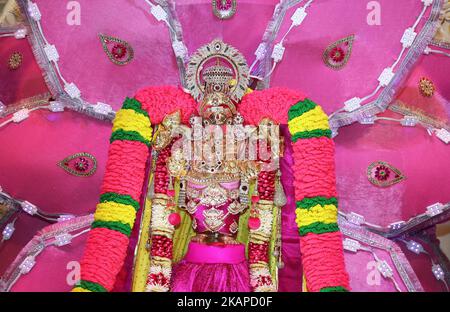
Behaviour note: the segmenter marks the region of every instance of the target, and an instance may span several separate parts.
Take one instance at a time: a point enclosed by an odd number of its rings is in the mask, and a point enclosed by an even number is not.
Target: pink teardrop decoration
[[[121,39],[101,34],[99,34],[100,39],[104,50],[108,57],[114,64],[119,65],[125,65],[129,63],[134,57],[134,51],[131,45],[127,42]]]
[[[250,217],[248,220],[248,225],[249,229],[253,230],[257,230],[261,225],[261,220],[259,218],[255,217]]]
[[[168,218],[169,223],[175,227],[177,227],[181,222],[181,217],[179,213],[171,213]]]
[[[331,68],[335,70],[339,70],[343,68],[348,62],[352,52],[353,44],[355,36],[353,35],[344,38],[339,40],[333,43],[324,50],[323,59],[326,65]]]
[[[367,175],[370,182],[374,185],[380,187],[388,187],[398,183],[405,179],[405,176],[401,173],[399,169],[398,169],[386,162],[382,161],[378,161],[369,165],[367,171]]]
[[[96,172],[97,166],[97,162],[96,158],[92,155],[88,153],[78,153],[67,157],[59,162],[58,166],[65,170],[67,172],[75,176],[84,177],[92,176]]]
[[[228,19],[234,16],[236,12],[237,6],[237,1],[235,0],[212,0],[212,4],[213,10],[214,15],[220,19]]]

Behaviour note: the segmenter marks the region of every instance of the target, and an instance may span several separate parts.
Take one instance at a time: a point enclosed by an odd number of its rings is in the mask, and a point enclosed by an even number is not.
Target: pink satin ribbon
[[[223,188],[227,190],[231,190],[239,188],[240,182],[241,181],[232,181],[228,182],[223,182],[218,184]],[[189,181],[188,184],[189,187],[201,190],[207,187],[207,185],[199,184],[194,183]]]
[[[203,244],[202,243],[190,242],[187,253],[184,259],[186,261],[192,263],[211,264],[215,263],[230,264],[237,264],[242,262],[246,260],[245,255],[245,246],[242,244],[238,244],[218,246]]]

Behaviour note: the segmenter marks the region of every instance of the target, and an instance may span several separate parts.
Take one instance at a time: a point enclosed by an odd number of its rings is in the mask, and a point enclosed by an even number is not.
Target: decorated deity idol
[[[296,199],[296,220],[300,236],[305,287],[310,291],[345,291],[349,289],[348,277],[345,270],[341,235],[336,222],[337,208],[334,169],[334,148],[327,117],[319,106],[298,92],[282,88],[257,91],[249,89],[249,70],[245,59],[235,48],[217,39],[199,49],[190,59],[186,73],[189,94],[175,87],[151,87],[139,91],[133,99],[126,99],[114,122],[108,161],[100,198],[81,265],[81,282],[73,291],[111,291],[126,257],[129,238],[135,223],[136,212],[141,208],[138,221],[139,240],[134,257],[133,291],[227,292],[232,291],[278,291],[278,269],[283,266],[281,250],[281,211],[288,198]],[[288,154],[292,161],[288,166],[280,166]],[[293,194],[283,190],[290,184]]]

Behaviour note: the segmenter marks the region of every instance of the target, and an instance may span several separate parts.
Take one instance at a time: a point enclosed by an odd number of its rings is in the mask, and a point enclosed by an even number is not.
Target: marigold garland
[[[104,292],[113,290],[116,277],[123,265],[131,232],[139,205],[145,174],[145,167],[149,154],[149,146],[152,135],[151,124],[147,114],[142,108],[141,104],[134,99],[126,99],[122,109],[117,114],[113,124],[113,130],[106,168],[101,191],[100,202],[97,206],[81,265],[81,283],[72,290],[76,292]]]
[[[320,106],[318,106],[311,101],[307,99],[306,100],[295,105],[291,108],[288,114],[289,118],[288,125],[294,144],[299,139],[305,139],[319,137],[327,137],[331,138],[331,132],[329,128],[327,117]]]
[[[334,158],[334,145],[332,140],[328,138],[322,137],[318,138],[302,139],[293,144],[294,164],[293,169],[295,178],[294,185],[296,200],[299,201],[308,198],[322,197],[329,198],[336,198],[337,194],[336,189]]]
[[[297,217],[296,222],[299,227],[305,227],[318,222],[325,224],[336,223],[337,209],[335,205],[317,205],[313,207],[308,209],[297,209],[296,212]]]
[[[288,124],[290,130],[293,134],[300,132],[307,132],[317,130],[329,130],[328,120],[322,109],[318,105],[316,107],[289,121]]]
[[[346,271],[343,257],[342,236],[337,229],[336,232],[319,234],[309,233],[305,236],[301,236],[300,241],[303,268],[306,279],[308,291],[317,292],[325,288],[336,287],[342,287],[349,290],[349,284],[348,275]]]
[[[145,140],[149,142],[152,137],[152,129],[148,127],[149,119],[141,114],[137,113],[131,109],[122,109],[116,113],[116,121],[113,126],[113,131],[120,130],[126,132],[135,132],[140,134]]]
[[[114,193],[105,193],[100,196],[100,203],[109,202],[114,202],[120,204],[129,205],[131,206],[135,209],[136,213],[139,209],[139,202],[133,199],[131,196],[127,195],[122,195]]]
[[[296,202],[296,207],[299,208],[306,209],[319,205],[325,206],[326,205],[333,205],[337,207],[338,203],[337,198],[333,197],[329,198],[318,196],[316,197],[308,198],[304,198],[301,200]]]
[[[111,143],[102,186],[101,193],[115,193],[121,195],[127,195],[136,201],[140,200],[145,173],[145,168],[149,153],[148,147],[139,142],[124,140],[126,141],[115,141]]]
[[[342,240],[337,223],[337,205],[335,181],[334,152],[334,144],[332,140],[327,117],[323,110],[308,98],[292,106],[288,114],[288,125],[293,143],[294,163],[294,184],[296,204],[296,220],[299,230],[303,266],[308,290],[328,292],[337,291],[345,291],[349,289],[349,281],[344,262]]]
[[[114,132],[113,132],[113,133],[110,139],[110,143],[112,143],[116,141],[132,141],[141,142],[148,146],[150,146],[150,141],[145,139],[142,135],[135,131],[125,131],[121,129],[120,129]]]
[[[85,288],[81,287],[76,287],[72,289],[72,292],[93,292]],[[100,292],[99,290],[98,292]]]
[[[117,221],[127,225],[131,228],[134,224],[136,212],[134,208],[131,206],[113,202],[105,202],[97,205],[97,208],[94,217],[95,221],[101,220],[102,221]]]

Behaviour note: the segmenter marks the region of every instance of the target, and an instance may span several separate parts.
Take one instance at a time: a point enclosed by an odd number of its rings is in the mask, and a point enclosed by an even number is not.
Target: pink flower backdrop
[[[447,220],[450,213],[450,147],[445,135],[450,132],[450,80],[448,1],[404,0],[391,1],[335,0],[312,1],[303,24],[290,31],[284,42],[285,53],[266,85],[298,89],[324,108],[334,131],[336,147],[336,168],[341,230],[344,235],[345,258],[352,291],[449,291],[446,287],[450,281],[449,262],[441,251],[433,227]],[[0,251],[0,273],[4,290],[19,291],[67,291],[71,289],[70,275],[81,255],[97,200],[106,162],[113,113],[105,103],[115,111],[119,109],[124,98],[147,86],[180,85],[180,77],[167,26],[153,17],[146,1],[86,1],[34,0],[40,11],[40,24],[44,40],[27,1],[0,1],[0,36],[0,100],[4,104],[0,123],[6,122],[23,109],[33,110],[25,121],[5,123],[0,129],[0,184],[3,190],[0,225],[4,236]],[[219,20],[212,12],[211,1],[173,1],[189,54],[217,37],[241,50],[250,65],[278,1],[269,0],[238,0],[236,14],[229,20]],[[287,209],[283,211],[283,253],[285,268],[280,270],[280,291],[301,291],[301,269],[294,211]],[[275,41],[277,43],[291,25],[290,17],[303,2],[298,3],[287,10]],[[59,76],[43,50],[46,42],[57,47]],[[127,280],[132,269],[132,261],[127,261],[116,290],[129,291]],[[73,100],[64,89],[64,80],[69,84],[73,82],[80,91],[82,100]],[[384,84],[376,79],[395,62],[394,75]],[[344,103],[356,97],[361,99],[370,94],[361,107],[344,108]],[[74,235],[71,244],[52,245],[63,233]],[[412,27],[415,34],[408,47],[405,30]],[[31,215],[22,210],[35,206],[42,212]],[[58,219],[53,214],[74,215],[70,220]],[[6,240],[8,224],[14,226],[15,232]],[[66,105],[64,112],[58,112],[56,101]],[[377,260],[386,264],[385,270],[376,268]],[[102,41],[100,34],[118,39]],[[21,29],[27,29],[26,37],[21,39]]]

